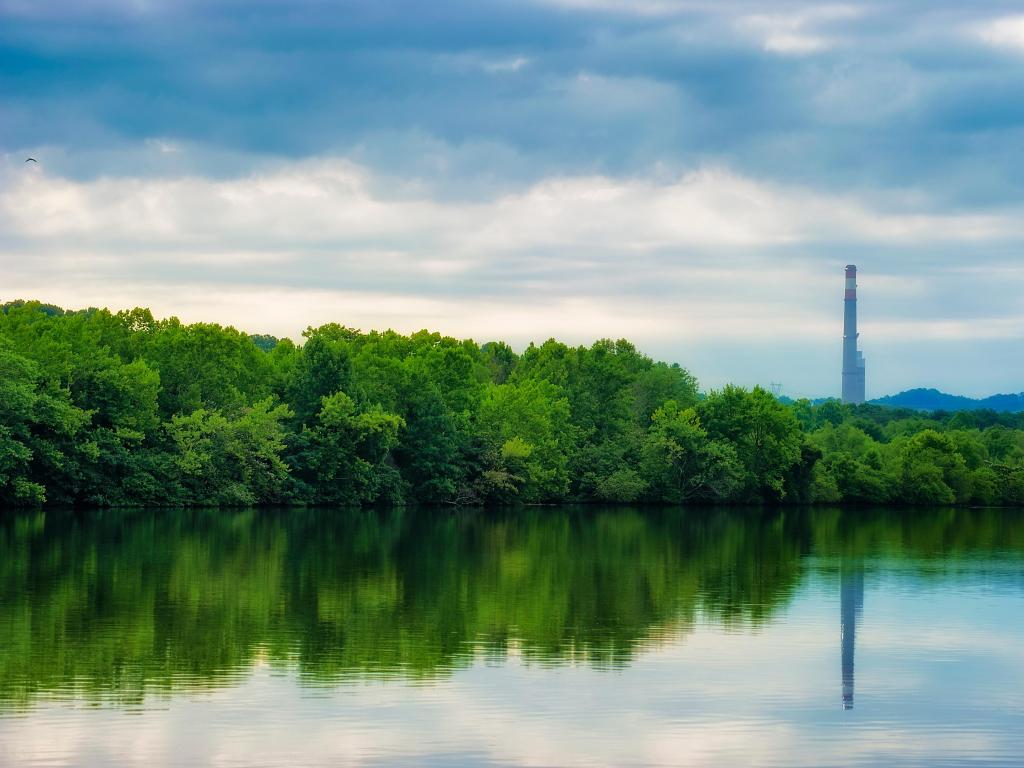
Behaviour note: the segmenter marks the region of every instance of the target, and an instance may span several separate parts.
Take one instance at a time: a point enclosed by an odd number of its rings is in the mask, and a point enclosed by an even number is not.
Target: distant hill
[[[897,394],[875,399],[869,402],[880,405],[907,408],[924,411],[960,411],[986,409],[1003,412],[1015,413],[1024,411],[1024,392],[1015,394],[998,394],[980,399],[974,399],[963,396],[947,394],[931,388],[918,388],[901,392]]]

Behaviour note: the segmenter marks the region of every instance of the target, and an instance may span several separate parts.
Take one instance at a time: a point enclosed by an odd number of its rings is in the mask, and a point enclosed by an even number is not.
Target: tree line
[[[0,307],[0,505],[54,505],[449,504],[464,505],[587,501],[672,504],[694,503],[1024,504],[1024,416],[986,412],[931,414],[867,405],[784,403],[762,388],[730,386],[703,394],[687,369],[648,358],[625,339],[572,347],[552,339],[518,353],[501,341],[481,345],[432,333],[362,332],[333,323],[304,331],[302,344],[206,323],[185,324],[174,318],[158,320],[146,309],[69,311],[36,302],[11,302]]]

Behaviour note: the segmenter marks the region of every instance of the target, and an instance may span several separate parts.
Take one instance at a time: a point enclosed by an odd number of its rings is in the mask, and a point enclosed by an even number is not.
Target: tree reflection
[[[1024,531],[1018,518],[1004,511],[960,510],[937,515],[828,511],[772,513],[735,511],[548,508],[510,513],[390,512],[335,510],[48,512],[0,518],[0,705],[25,705],[41,695],[76,696],[130,703],[150,693],[222,686],[261,663],[296,671],[309,685],[393,675],[412,679],[444,675],[481,657],[500,659],[515,653],[536,664],[584,663],[600,667],[625,665],[643,647],[687,634],[698,619],[736,627],[757,627],[788,601],[804,577],[808,552],[841,558],[844,702],[847,676],[847,636],[851,706],[855,615],[862,600],[864,571],[846,567],[871,555],[925,558],[942,553],[941,567],[920,566],[932,574],[976,553],[1024,549]]]

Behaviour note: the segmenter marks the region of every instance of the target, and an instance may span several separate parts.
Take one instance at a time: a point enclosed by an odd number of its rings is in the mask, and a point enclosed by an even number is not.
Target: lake
[[[1019,765],[1024,758],[1024,510],[661,510],[551,507],[516,511],[178,510],[0,513],[0,765],[176,766],[463,765],[589,766],[594,765]]]

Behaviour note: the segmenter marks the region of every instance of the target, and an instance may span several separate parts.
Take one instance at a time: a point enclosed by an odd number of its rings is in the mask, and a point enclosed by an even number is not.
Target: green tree
[[[744,488],[743,497],[748,500],[780,500],[784,499],[787,477],[800,464],[802,437],[799,425],[793,413],[768,392],[758,386],[750,391],[729,384],[721,390],[709,394],[697,407],[697,414],[710,439],[728,442],[734,450],[744,471],[743,484]]]
[[[643,450],[643,473],[655,500],[676,503],[694,500],[709,501],[726,501],[734,499],[742,486],[744,471],[733,446],[726,440],[709,438],[707,431],[703,429],[696,411],[692,408],[683,409],[671,399],[654,413]]]
[[[517,487],[518,497],[525,501],[538,501],[564,498],[569,488],[568,460],[564,444],[571,440],[568,402],[556,386],[544,381],[525,381],[515,384],[489,385],[485,391],[480,407],[478,427],[485,440],[497,450],[503,464],[494,469],[507,471],[510,476],[519,480]]]
[[[401,498],[399,480],[389,462],[391,452],[398,443],[398,434],[404,423],[400,416],[384,412],[378,405],[362,412],[357,407],[355,401],[344,392],[337,392],[323,398],[321,407],[312,426],[303,432],[302,465],[315,499],[319,501],[355,505],[374,502],[380,498],[393,501]]]
[[[353,391],[351,354],[349,344],[355,332],[333,324],[316,329],[308,328],[303,335],[307,338],[293,370],[289,391],[289,401],[298,423],[309,423],[320,410],[323,399],[342,391]]]
[[[285,444],[284,422],[292,415],[284,405],[274,406],[269,398],[245,409],[235,419],[229,419],[217,411],[197,410],[187,415],[174,416],[166,428],[174,447],[174,460],[181,486],[181,498],[185,503],[204,505],[240,505],[278,501],[288,476],[288,468],[282,457]]]
[[[927,429],[904,441],[899,456],[899,498],[905,502],[917,504],[948,504],[969,499],[971,491],[969,471],[963,458],[956,450],[955,444],[949,437],[931,429]]]
[[[31,444],[31,432],[37,397],[36,389],[38,376],[34,363],[11,352],[0,338],[0,504],[40,503],[45,500],[45,486],[29,479],[29,465],[32,458]]]

